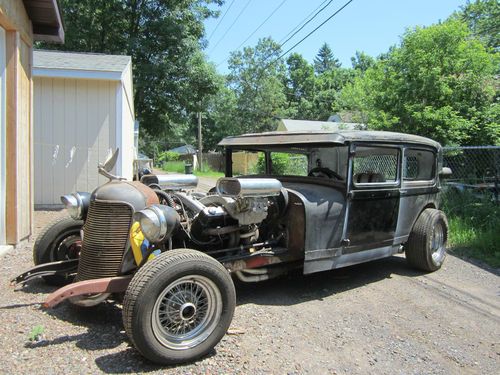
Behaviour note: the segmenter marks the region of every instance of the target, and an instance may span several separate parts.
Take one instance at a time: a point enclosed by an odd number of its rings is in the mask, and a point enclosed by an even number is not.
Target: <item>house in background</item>
[[[34,153],[35,157],[34,180],[34,193],[35,207],[61,206],[60,196],[76,191],[90,192],[108,179],[97,174],[97,164],[105,160],[111,149],[120,148],[119,157],[113,173],[131,180],[133,176],[133,162],[135,157],[134,136],[134,116],[131,57],[127,56],[35,50],[33,62],[34,108]]]
[[[301,120],[285,119],[281,119],[276,130],[279,131],[328,131],[351,130],[362,130],[366,129],[366,125],[359,123],[351,123],[332,121],[319,121]]]
[[[64,32],[59,8],[56,0],[0,0],[0,253],[20,243],[32,234],[33,220],[33,156],[32,97],[32,47],[34,41],[50,41],[62,43],[64,39]]]

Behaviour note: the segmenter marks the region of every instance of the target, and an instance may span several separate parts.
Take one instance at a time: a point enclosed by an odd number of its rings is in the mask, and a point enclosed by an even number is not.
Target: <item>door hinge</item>
[[[350,245],[350,239],[344,239],[341,241],[341,245],[346,247]]]

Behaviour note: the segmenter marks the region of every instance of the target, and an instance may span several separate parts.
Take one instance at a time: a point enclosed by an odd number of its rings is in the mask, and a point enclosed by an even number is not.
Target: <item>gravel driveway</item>
[[[313,373],[364,374],[371,373],[422,374],[426,373],[449,374],[467,373],[488,374],[498,373],[500,366],[500,329],[499,276],[450,255],[441,270],[432,274],[422,274],[410,270],[401,256],[349,268],[307,276],[300,275],[257,284],[237,286],[238,304],[230,331],[210,356],[192,364],[167,369],[149,364],[131,347],[123,330],[120,306],[110,303],[87,309],[75,307],[66,302],[53,310],[41,310],[40,304],[52,289],[36,280],[17,292],[9,284],[9,279],[32,266],[31,246],[1,258],[0,293],[0,347],[2,351],[0,374],[138,373],[201,374],[264,373],[282,374],[291,373]],[[64,212],[37,211],[35,215],[36,232],[54,217]],[[36,326],[43,326],[43,333],[37,342],[27,338]]]

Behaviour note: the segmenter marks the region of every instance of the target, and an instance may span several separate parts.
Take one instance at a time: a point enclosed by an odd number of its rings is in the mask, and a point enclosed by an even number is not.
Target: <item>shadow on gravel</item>
[[[253,303],[261,305],[292,305],[311,300],[320,300],[325,297],[389,278],[394,274],[411,277],[423,274],[409,268],[404,258],[398,256],[390,258],[345,268],[306,276],[299,274],[256,284],[237,284],[238,305]],[[113,349],[128,341],[122,322],[122,310],[119,304],[108,302],[89,308],[80,308],[69,303],[65,303],[51,310],[46,310],[47,314],[75,325],[86,327],[88,331],[82,334],[62,336],[51,340],[44,340],[33,343],[27,343],[24,347],[33,349],[73,342],[81,349],[92,351]],[[118,374],[141,373],[162,370],[167,371],[171,367],[157,366],[144,359],[135,349],[130,347],[117,353],[108,354],[98,357],[95,362],[99,369],[105,373]],[[36,282],[21,291],[46,292],[42,282]],[[201,359],[202,360],[215,355],[217,351],[213,350],[209,355]],[[22,306],[13,305],[0,308],[14,308]],[[51,291],[52,287],[46,287]]]
[[[122,320],[122,310],[121,306],[111,302],[106,302],[90,308],[84,308],[65,303],[51,310],[46,310],[47,314],[64,321],[87,328],[87,333],[63,336],[52,339],[26,343],[25,347],[31,349],[54,346],[74,341],[74,345],[81,349],[88,351],[108,350],[116,348],[124,343],[128,343],[128,339],[124,331]],[[95,360],[96,365],[105,373],[121,374],[150,372],[162,369],[166,370],[170,367],[154,365],[146,360],[133,348],[128,348],[120,352],[101,356]],[[215,355],[217,351],[213,351],[201,360]]]
[[[129,348],[118,353],[116,353],[105,355],[96,359],[95,362],[101,371],[110,374],[148,373],[149,372],[161,370],[168,374],[168,369],[181,368],[183,365],[173,366],[162,366],[153,364],[144,359],[135,349]],[[188,363],[188,365],[192,365],[198,362],[216,355],[216,351],[212,350],[209,354],[197,361]]]
[[[43,340],[38,342],[28,343],[24,346],[33,349],[61,344],[69,342],[74,342],[76,346],[82,349],[90,351],[112,349],[117,347],[128,340],[123,330],[121,308],[113,303],[109,302],[88,308],[82,308],[66,303],[59,306],[53,309],[45,310],[47,314],[61,320],[69,322],[74,325],[86,327],[88,331],[82,334],[61,336],[50,340]]]
[[[19,308],[33,306],[40,305],[40,303],[34,302],[32,303],[17,304],[9,305],[4,305],[0,306],[0,310],[7,310]]]
[[[59,288],[55,286],[51,286],[47,284],[41,279],[40,278],[38,279],[30,280],[25,284],[21,286],[16,286],[15,292],[19,292],[32,294],[36,294],[45,293],[43,294],[51,293]]]
[[[393,257],[335,270],[306,275],[298,274],[254,284],[237,283],[237,305],[243,305],[249,303],[264,305],[280,305],[284,306],[297,304],[312,300],[320,300],[326,297],[385,279],[390,278],[393,274],[411,277],[423,275],[423,272],[414,270],[408,266],[404,257],[394,256]]]

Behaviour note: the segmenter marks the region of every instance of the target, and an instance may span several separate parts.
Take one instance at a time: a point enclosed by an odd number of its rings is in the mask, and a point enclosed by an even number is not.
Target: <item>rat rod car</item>
[[[33,251],[36,267],[16,278],[14,282],[23,283],[40,275],[50,284],[68,284],[50,295],[44,305],[50,308],[67,299],[75,305],[92,306],[110,298],[123,302],[123,320],[126,332],[134,346],[149,360],[163,364],[171,364],[194,360],[210,351],[224,336],[232,320],[236,297],[231,274],[245,283],[265,280],[298,268],[306,274],[348,266],[405,252],[409,265],[424,271],[434,271],[440,268],[445,258],[448,226],[445,214],[437,208],[441,174],[451,172],[442,166],[442,149],[438,143],[423,137],[397,133],[366,131],[340,131],[336,132],[274,132],[228,137],[219,143],[225,147],[226,177],[220,178],[208,193],[196,192],[197,178],[193,175],[144,175],[140,181],[127,181],[110,173],[116,160],[117,152],[99,167],[99,172],[111,180],[89,193],[76,192],[61,198],[71,217],[63,218],[49,225],[37,238]],[[250,169],[240,164],[249,160]],[[233,177],[241,170],[247,175]]]

